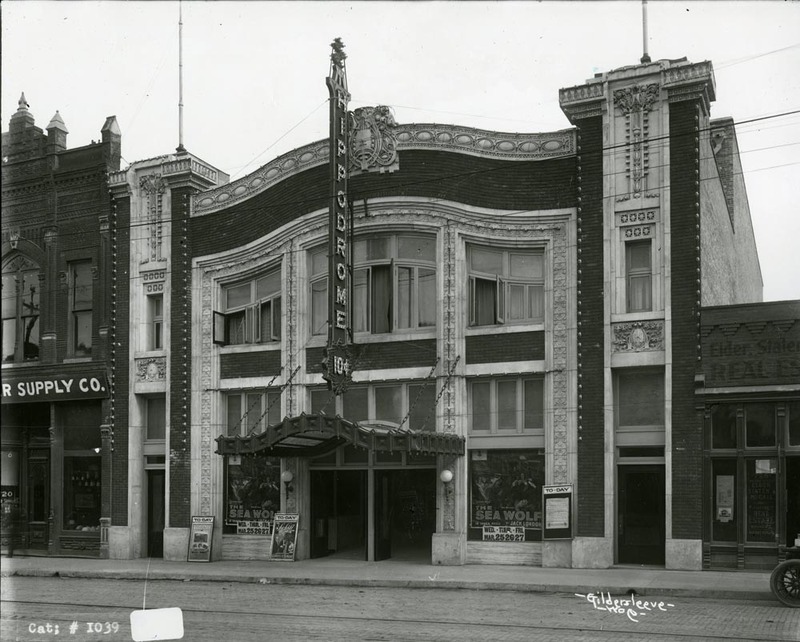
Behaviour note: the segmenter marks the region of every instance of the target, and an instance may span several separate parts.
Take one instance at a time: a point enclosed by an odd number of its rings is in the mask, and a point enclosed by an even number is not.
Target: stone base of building
[[[572,544],[571,540],[561,540],[557,541],[544,541],[542,544],[542,567],[568,568],[572,568]]]
[[[676,570],[702,570],[702,558],[703,554],[702,540],[689,540],[667,539],[665,553],[665,565],[667,569]]]
[[[614,547],[612,538],[587,538],[575,538],[572,542],[572,568],[610,568],[614,563]]]
[[[108,558],[121,560],[134,559],[139,557],[136,544],[137,536],[132,527],[128,526],[110,526],[108,529]]]
[[[168,561],[187,561],[188,557],[188,547],[190,532],[190,528],[164,528],[163,549],[164,559]]]
[[[431,557],[433,565],[464,565],[466,560],[466,541],[463,535],[455,533],[434,533],[432,537],[432,550]]]

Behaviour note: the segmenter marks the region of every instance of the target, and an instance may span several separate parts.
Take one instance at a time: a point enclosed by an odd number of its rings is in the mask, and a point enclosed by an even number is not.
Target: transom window
[[[382,235],[358,239],[353,243],[352,314],[351,327],[355,333],[386,333],[436,327],[436,241],[433,235]],[[326,248],[320,246],[309,253],[311,280],[312,334],[324,334],[328,316],[327,281],[328,266]]]
[[[247,436],[263,432],[267,426],[281,422],[280,392],[271,390],[251,390],[226,393],[226,436]]]
[[[39,358],[40,338],[39,318],[40,314],[40,295],[41,291],[39,267],[19,254],[3,266],[2,283],[2,354],[3,362],[11,362],[27,360],[35,360]]]
[[[469,245],[467,249],[469,273],[469,321],[471,326],[540,322],[544,320],[544,254],[542,250],[500,249]]]
[[[436,421],[435,409],[436,401],[436,385],[434,380],[427,382],[379,384],[365,386],[351,386],[344,395],[334,396],[326,389],[312,389],[311,394],[311,413],[325,412],[330,415],[339,415],[349,421],[384,424],[390,427],[397,427],[402,423],[403,427],[416,431],[435,431]]]
[[[215,327],[214,331],[216,343],[232,345],[268,343],[281,340],[281,269],[276,269],[244,282],[228,286],[223,289],[223,301],[226,311],[215,315]]]
[[[477,434],[512,434],[544,429],[544,402],[542,377],[530,378],[476,379],[469,382],[470,431]]]

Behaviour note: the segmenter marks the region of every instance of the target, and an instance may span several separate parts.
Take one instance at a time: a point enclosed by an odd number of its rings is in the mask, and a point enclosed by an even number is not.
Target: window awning
[[[344,419],[339,416],[332,417],[324,414],[310,415],[304,413],[296,417],[286,418],[280,423],[269,426],[261,433],[245,437],[229,437],[221,436],[217,438],[217,454],[224,455],[261,453],[268,456],[292,457],[296,456],[307,457],[319,456],[347,443],[373,451],[386,452],[403,451],[413,453],[463,455],[465,451],[465,439],[459,435],[430,432],[416,432],[406,429],[364,425]]]

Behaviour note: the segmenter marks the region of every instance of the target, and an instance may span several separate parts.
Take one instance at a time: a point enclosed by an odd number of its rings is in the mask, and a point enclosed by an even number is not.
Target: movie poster
[[[243,522],[248,522],[247,526],[252,526],[254,522],[264,524],[272,521],[276,512],[280,511],[280,459],[260,456],[229,456],[227,466],[225,521],[226,526],[237,526]]]
[[[472,450],[470,454],[471,521],[472,528],[481,528],[486,526],[521,527],[534,530],[542,530],[542,487],[544,483],[544,455],[542,450]]]

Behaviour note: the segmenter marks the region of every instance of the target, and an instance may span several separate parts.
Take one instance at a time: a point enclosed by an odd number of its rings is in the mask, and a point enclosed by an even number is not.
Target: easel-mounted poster
[[[193,516],[190,533],[188,554],[187,561],[210,562],[214,523],[214,516]]]
[[[270,553],[270,558],[274,560],[283,561],[294,561],[295,557],[299,520],[299,514],[276,514],[273,524],[273,532]]]

